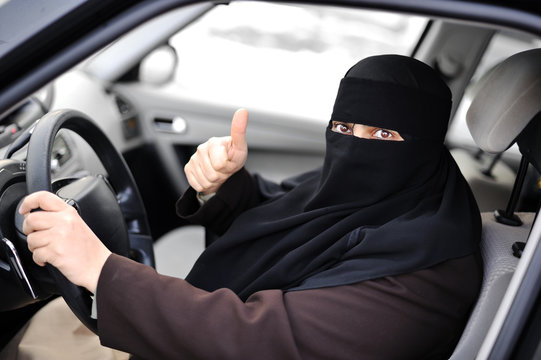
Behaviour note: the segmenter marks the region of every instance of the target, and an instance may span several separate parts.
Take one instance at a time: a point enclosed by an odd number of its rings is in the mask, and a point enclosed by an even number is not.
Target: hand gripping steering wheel
[[[28,148],[26,170],[27,191],[30,193],[42,190],[52,191],[51,174],[51,155],[55,137],[60,129],[69,129],[81,136],[94,150],[108,174],[107,178],[102,175],[94,175],[55,183],[55,193],[76,208],[83,219],[106,246],[114,253],[135,258],[140,262],[153,266],[154,262],[151,236],[144,206],[131,173],[123,159],[103,132],[85,115],[77,111],[69,110],[60,110],[49,113],[40,119],[32,133]],[[55,268],[47,263],[49,272],[55,283],[58,290],[77,317],[93,332],[97,334],[97,321],[91,317],[92,298],[87,290],[72,283]]]

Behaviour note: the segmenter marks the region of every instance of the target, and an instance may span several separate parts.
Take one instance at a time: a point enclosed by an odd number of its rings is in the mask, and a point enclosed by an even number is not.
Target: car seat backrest
[[[483,263],[484,278],[478,299],[467,325],[451,358],[453,360],[474,359],[486,335],[517,265],[519,259],[513,256],[511,249],[514,242],[519,241],[526,241],[530,229],[534,219],[534,213],[521,213],[517,214],[524,224],[518,228],[501,224],[495,220],[493,213],[481,213],[483,225],[482,238],[480,247]]]
[[[496,66],[483,79],[466,115],[466,120],[473,138],[479,147],[484,151],[492,153],[501,153],[517,142],[524,158],[539,171],[541,170],[541,142],[537,141],[541,136],[541,49],[533,49],[513,55]],[[522,222],[522,226],[511,226],[498,223],[492,213],[482,213],[483,230],[481,244],[481,252],[484,263],[484,278],[479,297],[460,340],[451,358],[452,360],[465,359],[475,359],[491,325],[518,264],[519,258],[513,256],[512,245],[519,241],[526,242],[535,217],[535,213],[522,213],[518,215]]]

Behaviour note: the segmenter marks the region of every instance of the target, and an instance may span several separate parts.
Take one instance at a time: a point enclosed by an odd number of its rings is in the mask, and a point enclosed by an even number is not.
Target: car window
[[[217,7],[196,22],[173,37],[169,43],[178,51],[179,63],[175,85],[181,93],[231,105],[280,113],[293,114],[328,121],[340,79],[351,65],[369,55],[388,53],[411,54],[427,22],[426,18],[346,8],[284,4],[240,2]]]
[[[43,29],[65,14],[72,10],[85,1],[83,0],[53,0],[13,1],[0,0],[0,58],[22,42]]]
[[[484,75],[500,62],[512,55],[519,52],[535,48],[541,47],[541,40],[528,34],[517,32],[506,31],[496,33],[492,39],[479,64],[467,88],[448,131],[448,140],[453,146],[470,147],[476,147],[475,143],[468,129],[466,122],[466,114],[481,78]],[[510,151],[518,154],[518,149],[515,144]]]

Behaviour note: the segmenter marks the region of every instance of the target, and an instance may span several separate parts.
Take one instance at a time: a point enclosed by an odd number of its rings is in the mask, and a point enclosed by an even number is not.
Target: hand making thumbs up
[[[205,194],[215,193],[221,185],[232,175],[243,167],[246,161],[248,149],[245,137],[248,119],[248,112],[244,109],[239,109],[234,114],[231,125],[231,135],[224,137],[213,137],[206,142],[198,146],[197,150],[186,165],[184,169],[189,183],[196,191]]]

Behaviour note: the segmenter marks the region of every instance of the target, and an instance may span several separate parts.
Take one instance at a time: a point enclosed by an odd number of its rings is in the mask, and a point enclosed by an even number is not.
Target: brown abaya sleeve
[[[100,276],[97,294],[99,336],[103,345],[132,353],[144,359],[407,359],[443,358],[448,355],[458,338],[478,291],[481,274],[473,256],[448,261],[428,269],[409,274],[366,281],[357,284],[284,293],[280,290],[268,290],[257,292],[243,302],[230,290],[222,289],[212,292],[203,291],[180,279],[159,275],[151,268],[113,254],[108,259]]]

